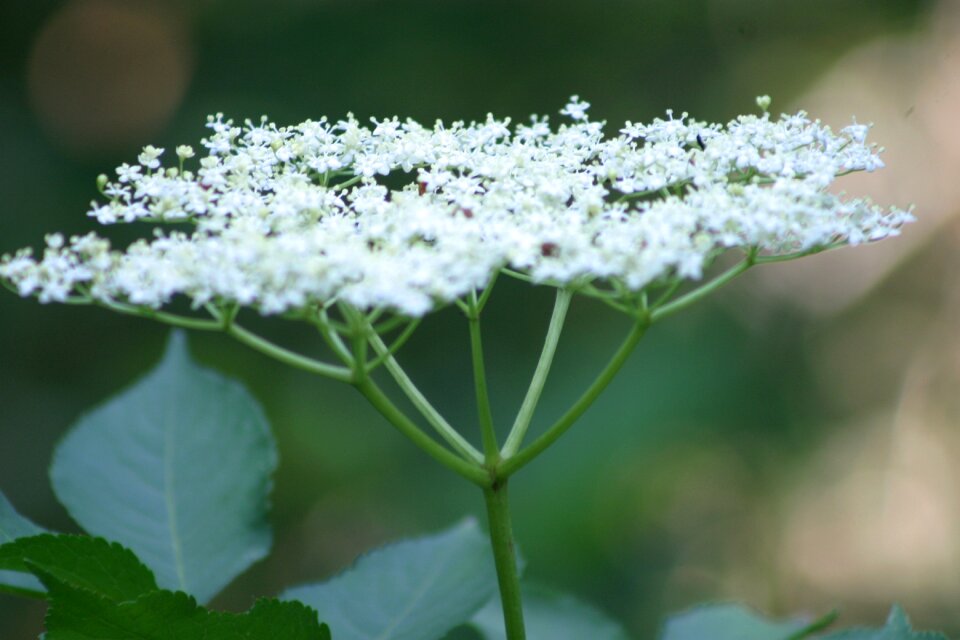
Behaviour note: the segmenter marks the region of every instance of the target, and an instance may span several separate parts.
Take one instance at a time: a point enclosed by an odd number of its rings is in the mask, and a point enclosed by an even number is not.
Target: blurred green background
[[[143,145],[197,144],[208,112],[255,118],[264,112],[280,124],[320,117],[409,115],[424,121],[556,113],[575,92],[593,104],[592,115],[612,123],[650,119],[670,108],[717,121],[754,109],[753,96],[770,93],[776,109],[806,108],[829,122],[874,121],[890,169],[844,187],[899,207],[916,203],[920,220],[895,241],[757,271],[704,304],[652,330],[619,378],[570,435],[512,482],[515,526],[531,577],[572,593],[619,618],[638,639],[651,637],[665,613],[707,599],[738,599],[777,616],[843,607],[847,622],[879,622],[891,601],[901,601],[920,625],[960,633],[960,440],[956,386],[960,379],[958,212],[960,208],[960,16],[954,0],[658,0],[536,1],[226,0],[143,2],[124,0],[8,0],[0,5],[0,253],[41,243],[44,232],[92,230],[84,215],[98,174],[134,157]],[[218,335],[194,335],[190,345],[199,361],[242,379],[264,403],[283,455],[274,497],[275,552],[234,584],[215,604],[227,609],[246,608],[254,597],[338,571],[371,545],[444,527],[467,513],[482,515],[481,496],[401,440],[350,388],[286,368]],[[57,439],[77,416],[146,371],[160,355],[167,328],[89,308],[46,306],[0,294],[0,488],[23,513],[49,528],[75,530],[49,489],[46,468]],[[535,362],[552,303],[550,292],[505,281],[493,296],[485,335],[496,415],[504,423],[517,407]],[[475,440],[464,321],[450,310],[429,317],[400,357],[428,396]],[[626,323],[600,304],[576,300],[535,429],[561,413],[618,344]],[[32,638],[40,630],[44,606],[0,595],[0,639]],[[271,322],[271,335],[306,352],[315,348],[315,334]]]

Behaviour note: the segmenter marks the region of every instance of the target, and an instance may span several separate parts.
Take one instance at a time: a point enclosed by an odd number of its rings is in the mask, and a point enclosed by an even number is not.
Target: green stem
[[[193,318],[136,306],[117,302],[100,301],[96,303],[112,310],[129,315],[137,316],[162,322],[170,325],[188,329],[212,331],[222,330],[223,326],[221,322],[197,318]]]
[[[773,255],[757,256],[754,261],[757,264],[766,264],[789,261],[846,246],[846,243],[832,243],[830,244],[817,246],[809,249],[789,254]]]
[[[22,297],[19,288],[10,281],[4,278],[0,278],[0,284],[9,291],[14,294]]]
[[[400,315],[396,315],[373,326],[375,332],[382,335],[389,333],[405,323],[409,323],[416,320]]]
[[[480,425],[484,453],[488,464],[496,464],[499,460],[499,450],[493,422],[486,377],[479,321],[480,313],[476,294],[474,290],[467,303],[467,313],[471,343],[471,350],[478,416]]]
[[[656,309],[660,307],[664,304],[673,296],[683,283],[683,279],[677,276],[676,276],[672,282],[666,287],[653,304],[653,309]]]
[[[368,339],[367,335],[369,324],[360,312],[349,304],[339,302],[338,307],[348,324],[354,380],[361,381],[367,377],[366,358]]]
[[[479,463],[484,461],[483,455],[478,451],[455,430],[431,404],[416,386],[390,352],[380,336],[375,333],[371,333],[370,340],[374,349],[383,359],[384,366],[404,393],[414,406],[441,437],[456,450],[465,457]]]
[[[401,411],[397,408],[369,377],[353,383],[357,389],[379,413],[385,417],[393,426],[422,450],[440,463],[473,483],[485,488],[491,486],[490,474],[478,464],[467,461],[445,448],[426,434]]]
[[[532,420],[533,415],[541,395],[549,373],[572,296],[571,291],[564,289],[558,289],[555,303],[542,352],[526,395],[504,446],[501,451],[501,456],[506,459],[515,454],[521,445]]]
[[[363,379],[367,377],[368,371],[366,366],[367,354],[367,347],[368,343],[367,338],[359,327],[351,336],[351,341],[353,349],[354,375],[356,379]]]
[[[491,277],[487,285],[479,298],[477,305],[477,312],[480,313],[485,307],[493,291],[499,272],[495,272]]]
[[[597,398],[609,384],[623,365],[634,348],[646,331],[650,323],[649,318],[643,317],[636,322],[627,336],[606,366],[590,386],[569,410],[545,432],[524,449],[504,461],[498,468],[498,475],[504,479],[534,459],[566,432]]]
[[[353,378],[353,373],[347,368],[324,363],[301,355],[274,344],[234,323],[225,328],[227,333],[248,346],[279,361],[308,372],[321,375],[344,382],[350,382]]]
[[[340,183],[333,185],[333,190],[337,191],[346,189],[356,184],[362,180],[362,176],[357,175],[351,178]]]
[[[500,270],[501,274],[502,273],[518,280],[532,284],[537,284],[532,277],[528,275],[521,272],[517,271],[505,267]]]
[[[354,366],[353,357],[342,340],[335,325],[330,319],[325,309],[323,309],[318,314],[316,326],[323,339],[330,348],[343,362],[349,366]]]
[[[676,299],[653,310],[650,315],[651,321],[655,322],[665,317],[684,309],[689,306],[712,293],[738,276],[755,264],[755,257],[752,251],[748,257],[709,282],[690,292]]]
[[[366,366],[369,373],[381,365],[389,358],[394,357],[405,344],[419,325],[421,320],[418,318],[409,321],[407,325],[397,338],[387,347],[376,330],[375,327],[371,326],[371,343],[380,342],[386,349],[384,352],[376,348],[374,343],[375,351],[378,351],[378,356],[368,361]]]
[[[619,292],[600,289],[590,283],[577,288],[577,292],[581,294],[598,300],[619,312],[629,315],[635,315],[634,310],[627,306],[618,302],[617,299],[624,298],[623,294]]]
[[[525,640],[525,633],[519,577],[507,493],[507,482],[505,480],[484,489],[484,494],[488,518],[490,540],[493,548],[507,640]]]
[[[833,624],[839,616],[839,610],[832,610],[825,615],[806,626],[790,636],[785,640],[801,640],[809,637],[816,633],[823,631]]]

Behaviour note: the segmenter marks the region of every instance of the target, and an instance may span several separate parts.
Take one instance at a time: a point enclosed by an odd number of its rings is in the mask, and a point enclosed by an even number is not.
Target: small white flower
[[[149,169],[157,169],[160,165],[159,157],[163,154],[164,149],[155,147],[151,145],[147,145],[138,157],[138,162],[143,166]]]
[[[576,121],[583,121],[587,119],[587,111],[591,105],[587,102],[581,101],[579,96],[575,95],[571,97],[570,101],[560,113],[567,116]]]
[[[50,249],[54,250],[58,250],[62,248],[64,244],[64,238],[62,234],[58,233],[53,233],[45,236],[46,245]]]
[[[141,166],[132,165],[125,163],[116,168],[119,182],[124,183],[132,183],[139,179],[141,172]]]

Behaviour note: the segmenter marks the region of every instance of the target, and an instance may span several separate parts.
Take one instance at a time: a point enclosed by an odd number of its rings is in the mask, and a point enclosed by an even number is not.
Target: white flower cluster
[[[178,167],[162,168],[162,149],[146,146],[135,165],[122,164],[114,181],[101,176],[100,187],[108,202],[94,203],[90,215],[104,224],[142,220],[157,224],[152,236],[119,252],[94,234],[67,239],[51,234],[41,258],[24,249],[0,260],[0,276],[25,296],[36,295],[41,301],[61,301],[78,293],[96,300],[159,307],[182,294],[198,305],[211,301],[235,302],[271,314],[340,299],[362,308],[387,308],[415,317],[487,284],[502,267],[524,273],[534,281],[562,285],[602,280],[635,292],[664,277],[700,278],[705,265],[722,250],[738,247],[778,255],[836,242],[855,244],[892,236],[912,216],[906,211],[881,209],[863,200],[844,200],[826,190],[839,174],[883,167],[873,147],[865,142],[868,127],[854,123],[837,133],[802,113],[771,119],[768,114],[742,116],[724,126],[672,115],[645,125],[627,122],[616,137],[604,137],[602,123],[587,118],[588,104],[576,98],[561,112],[573,121],[553,130],[545,117],[512,127],[509,119],[425,127],[411,120],[387,119],[364,126],[353,117],[337,122],[322,119],[282,128],[264,120],[239,126],[219,115],[208,120],[207,152],[195,169],[183,169],[195,151],[187,145],[176,148]]]

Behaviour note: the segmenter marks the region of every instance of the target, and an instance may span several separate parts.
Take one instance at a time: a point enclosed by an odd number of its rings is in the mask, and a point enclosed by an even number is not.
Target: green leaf
[[[74,519],[90,533],[120,542],[131,549],[154,571],[161,587],[186,591],[204,603],[251,564],[265,556],[272,542],[267,516],[272,474],[278,461],[275,446],[261,409],[241,385],[191,363],[183,333],[175,332],[161,363],[141,381],[80,419],[56,450],[51,473],[54,490]]]
[[[626,640],[630,638],[621,626],[597,609],[570,596],[536,585],[522,585],[522,592],[527,640]],[[478,630],[484,640],[505,640],[504,626],[499,597],[495,597],[472,618],[471,625]]]
[[[131,600],[158,587],[151,572],[137,558],[132,552],[118,544],[86,536],[42,534],[37,536],[21,538],[0,546],[0,569],[19,571],[30,571],[38,575],[49,589],[51,583],[67,586],[72,589],[85,590],[111,601]]]
[[[44,530],[16,512],[12,505],[2,492],[0,492],[0,545],[8,543],[19,538],[42,534]],[[0,592],[6,592],[29,597],[44,597],[45,591],[41,583],[32,575],[15,571],[8,571],[0,570]]]
[[[893,605],[884,628],[872,630],[860,628],[841,631],[824,636],[822,640],[947,640],[943,634],[932,632],[918,632],[913,630],[908,617],[899,605]]]
[[[46,618],[47,640],[205,640],[330,640],[329,628],[320,624],[314,611],[299,603],[260,599],[248,613],[239,614],[212,612],[199,606],[193,598],[182,592],[154,591],[130,602],[114,603],[88,592],[52,584],[51,588],[52,602]]]
[[[298,600],[316,609],[337,640],[435,640],[454,627],[465,622],[488,601],[496,589],[496,578],[489,544],[474,520],[469,519],[439,534],[400,542],[374,551],[360,558],[351,569],[325,583],[298,587],[287,591],[281,597],[287,600]]]
[[[669,618],[659,640],[703,640],[707,637],[711,640],[790,640],[795,637],[808,626],[807,622],[800,620],[777,622],[766,620],[741,605],[733,604],[722,604],[698,607]]]

